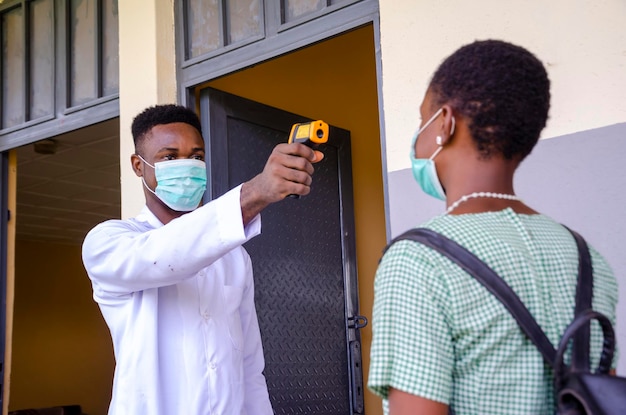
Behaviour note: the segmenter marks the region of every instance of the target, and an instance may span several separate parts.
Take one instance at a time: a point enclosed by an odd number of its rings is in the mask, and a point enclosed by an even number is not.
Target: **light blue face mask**
[[[206,172],[206,165],[204,161],[195,159],[180,159],[158,162],[153,166],[138,155],[141,160],[150,167],[154,168],[157,185],[154,192],[147,185],[142,177],[143,184],[150,192],[154,194],[164,203],[173,210],[185,212],[191,211],[197,208],[201,200],[205,190],[207,181]]]
[[[446,200],[446,196],[438,177],[435,164],[433,160],[444,147],[439,143],[438,148],[429,159],[416,158],[415,151],[415,145],[419,136],[441,113],[443,109],[439,109],[415,134],[412,141],[410,155],[412,166],[412,171],[415,179],[425,193],[440,200]],[[452,118],[453,122],[450,135],[454,134],[454,118]]]

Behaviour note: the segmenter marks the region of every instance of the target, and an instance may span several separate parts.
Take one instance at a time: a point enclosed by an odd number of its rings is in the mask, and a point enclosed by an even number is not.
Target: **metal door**
[[[311,193],[299,199],[286,199],[269,207],[262,212],[262,233],[244,245],[252,259],[255,282],[255,297],[266,362],[265,373],[271,400],[276,414],[303,414],[330,415],[363,413],[363,393],[359,329],[365,321],[358,313],[358,307],[351,169],[350,136],[348,131],[330,126],[328,145],[323,148],[325,159],[316,165]],[[219,91],[207,88],[201,92],[201,115],[208,155],[210,176],[207,198],[214,198],[261,172],[275,144],[286,141],[292,124],[310,119]]]

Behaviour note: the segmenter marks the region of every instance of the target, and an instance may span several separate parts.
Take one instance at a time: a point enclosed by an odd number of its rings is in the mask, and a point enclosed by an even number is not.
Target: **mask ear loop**
[[[147,183],[146,183],[144,178],[142,175],[142,182],[145,188],[151,193],[158,197],[158,196],[155,191],[154,191],[148,187]]]
[[[138,157],[146,164],[152,168],[155,169],[155,166],[152,165],[145,160],[141,155],[137,154],[136,153],[137,157]]]
[[[436,143],[439,147],[438,148],[428,160],[432,160],[442,151],[443,147],[443,139],[440,135],[436,136]],[[452,124],[449,136],[450,137],[454,134],[456,123],[454,116],[452,116]],[[425,126],[429,124],[435,116],[436,116],[443,110],[441,109],[437,111],[431,120],[429,120]]]
[[[443,149],[443,145],[442,144],[443,140],[441,136],[437,136],[436,139],[436,143],[438,146],[438,148],[437,149],[429,159],[429,160],[433,160],[442,150]]]
[[[156,192],[149,188],[146,182],[145,183],[145,178],[142,171],[142,177],[141,175],[142,182],[144,186],[147,190],[153,194],[158,197],[156,193]],[[154,169],[155,167],[146,161],[141,155],[137,154],[136,154],[144,163]]]

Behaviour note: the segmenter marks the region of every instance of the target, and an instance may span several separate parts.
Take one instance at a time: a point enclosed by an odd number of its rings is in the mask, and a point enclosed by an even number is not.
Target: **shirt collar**
[[[163,224],[154,214],[145,204],[140,213],[136,216],[135,220],[141,222],[146,223],[152,228],[159,228],[163,226]]]

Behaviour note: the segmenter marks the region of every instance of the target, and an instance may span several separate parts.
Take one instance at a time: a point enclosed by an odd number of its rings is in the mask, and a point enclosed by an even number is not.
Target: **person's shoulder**
[[[134,218],[128,219],[112,219],[106,220],[94,226],[91,231],[105,229],[132,229],[143,230],[147,228],[146,223],[138,220]]]
[[[85,237],[85,242],[86,242],[95,238],[96,239],[104,235],[109,236],[131,233],[142,233],[150,230],[150,226],[145,222],[141,222],[134,218],[129,219],[110,219],[100,223],[95,226],[89,231]]]
[[[379,274],[390,272],[396,274],[401,271],[411,274],[418,272],[424,274],[437,267],[440,261],[441,254],[423,244],[413,240],[409,237],[405,238],[399,234],[392,241],[385,249],[379,263]],[[431,225],[432,221],[430,221],[425,224],[419,226],[419,228],[427,228],[435,230]]]
[[[470,241],[474,239],[489,239],[489,229],[493,226],[491,222],[498,219],[490,212],[486,214],[440,215],[435,217],[421,224],[419,227],[429,229],[457,242],[462,244]]]
[[[616,303],[618,299],[618,294],[619,292],[617,280],[613,268],[607,258],[589,242],[587,242],[591,258],[594,278],[594,289],[603,290],[612,298],[614,303]]]

